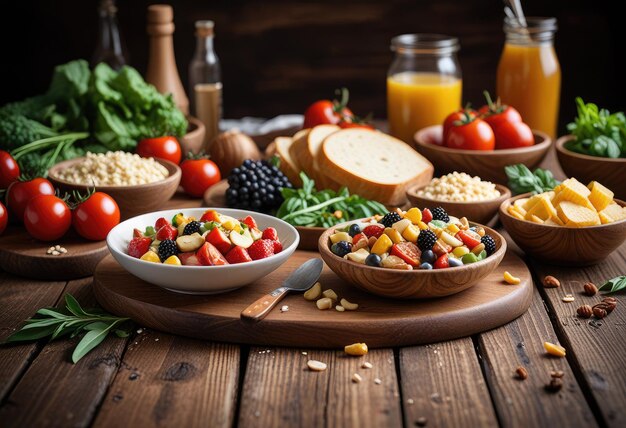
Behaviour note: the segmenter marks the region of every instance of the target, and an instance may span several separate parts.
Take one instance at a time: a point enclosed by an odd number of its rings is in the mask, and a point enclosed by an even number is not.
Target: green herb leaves
[[[576,152],[593,156],[613,158],[626,157],[626,117],[623,112],[611,114],[607,109],[599,109],[597,105],[590,103],[585,104],[579,96],[576,100],[578,115],[573,122],[567,125],[567,129],[577,138],[565,144],[566,149]]]
[[[509,180],[508,186],[514,194],[520,194],[530,192],[534,194],[540,193],[547,191],[553,190],[560,182],[555,179],[550,171],[539,168],[535,169],[534,173],[529,170],[525,165],[521,164],[505,166],[505,172]]]
[[[626,289],[626,275],[621,275],[605,282],[602,286],[598,287],[600,291],[605,291],[609,293],[613,293],[622,290]]]
[[[75,363],[102,342],[110,332],[114,331],[118,337],[127,337],[129,333],[128,329],[119,329],[118,327],[129,319],[111,315],[99,309],[93,309],[85,310],[72,295],[66,294],[65,299],[66,308],[62,309],[52,308],[43,308],[38,310],[35,317],[28,319],[22,328],[7,338],[6,342],[31,341],[50,336],[50,341],[68,335],[72,337],[85,333],[77,345],[72,355],[72,361]]]
[[[300,189],[284,188],[281,191],[284,201],[277,211],[276,216],[295,226],[318,227],[330,227],[339,223],[365,217],[369,217],[375,214],[381,214],[387,211],[383,204],[368,200],[357,195],[351,195],[345,187],[336,192],[328,189],[316,192],[314,181],[301,171],[300,176],[304,185]]]

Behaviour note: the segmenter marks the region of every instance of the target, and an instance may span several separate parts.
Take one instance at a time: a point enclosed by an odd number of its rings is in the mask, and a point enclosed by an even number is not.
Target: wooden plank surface
[[[400,426],[402,421],[393,352],[389,349],[372,350],[364,357],[349,357],[341,351],[305,350],[287,348],[251,348],[247,364],[241,399],[239,426],[319,426],[342,427],[346,426],[365,427]],[[321,361],[328,365],[327,371],[315,372],[306,368],[309,359]],[[362,376],[360,384],[350,380],[355,372]],[[360,368],[365,360],[374,366],[370,369]]]
[[[140,333],[130,342],[115,380],[111,386],[94,425],[98,427],[119,427],[126,426],[147,427],[158,426],[199,427],[203,426],[222,427],[232,426],[236,405],[239,371],[239,346],[211,343],[140,329]]]
[[[405,426],[418,426],[423,425],[441,427],[465,426],[488,427],[497,426],[497,420],[481,370],[471,338],[460,339],[423,346],[402,348],[399,352],[399,365],[401,379]]]

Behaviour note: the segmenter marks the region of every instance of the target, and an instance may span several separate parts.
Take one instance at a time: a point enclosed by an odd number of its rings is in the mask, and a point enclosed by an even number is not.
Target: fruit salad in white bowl
[[[212,294],[236,289],[251,283],[272,272],[285,262],[295,250],[299,242],[299,235],[294,227],[276,217],[244,210],[220,208],[191,208],[155,212],[134,217],[123,222],[111,230],[107,238],[107,245],[114,258],[130,273],[148,282],[172,291],[193,294]]]

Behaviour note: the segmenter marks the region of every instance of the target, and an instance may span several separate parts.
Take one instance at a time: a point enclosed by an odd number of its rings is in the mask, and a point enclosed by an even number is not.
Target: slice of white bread
[[[296,132],[292,137],[293,141],[289,149],[289,153],[294,164],[297,168],[300,171],[304,169],[300,158],[297,151],[297,147],[306,145],[306,138],[309,133],[310,129],[306,128],[308,129],[303,129]]]
[[[331,134],[340,130],[341,128],[335,125],[320,125],[313,128],[307,137],[305,150],[299,151],[298,155],[301,160],[303,167],[302,169],[315,181],[317,189],[329,189],[338,190],[340,185],[321,171],[318,164],[318,159],[322,146],[323,141]]]
[[[343,130],[330,134],[324,141],[318,157],[319,169],[338,182],[348,187],[351,192],[387,205],[398,206],[406,203],[406,191],[409,187],[427,184],[432,178],[434,169],[431,163],[407,144],[402,141],[380,132],[358,128]]]
[[[288,178],[294,187],[302,187],[302,182],[299,176],[299,170],[292,158],[289,150],[294,141],[292,137],[278,137],[274,140],[276,148],[276,153],[280,159],[280,169]]]

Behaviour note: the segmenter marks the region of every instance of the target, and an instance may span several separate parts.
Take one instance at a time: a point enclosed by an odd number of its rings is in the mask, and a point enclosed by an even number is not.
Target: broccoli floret
[[[0,148],[9,151],[39,139],[59,135],[54,130],[42,124],[23,115],[11,114],[4,112],[0,112]]]

